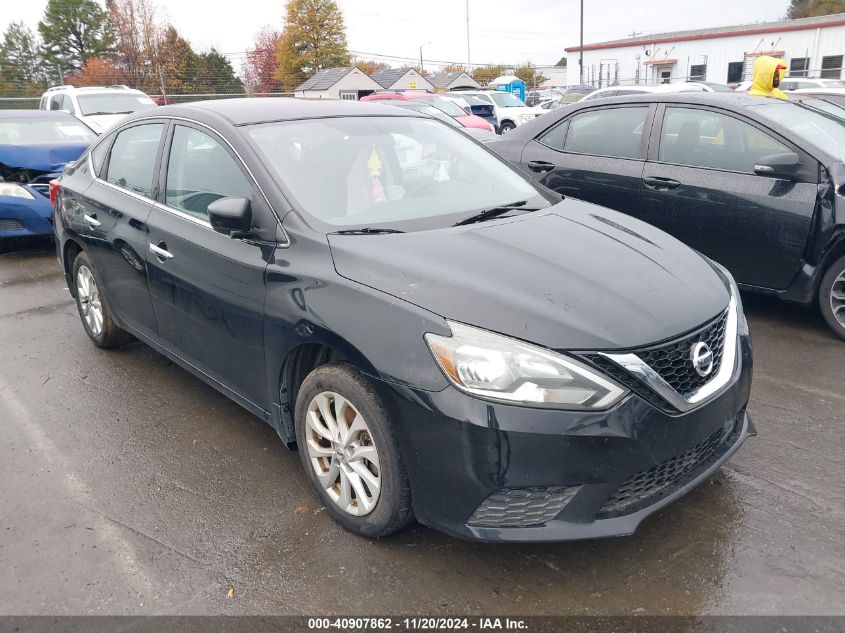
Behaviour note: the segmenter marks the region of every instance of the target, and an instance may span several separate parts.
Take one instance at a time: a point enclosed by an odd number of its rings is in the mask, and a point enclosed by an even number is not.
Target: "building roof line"
[[[700,40],[709,39],[802,30],[840,26],[845,26],[845,13],[824,16],[755,24],[682,31],[656,34],[584,45],[582,51],[600,50],[605,49]],[[582,48],[578,46],[565,48],[566,53],[580,52]]]

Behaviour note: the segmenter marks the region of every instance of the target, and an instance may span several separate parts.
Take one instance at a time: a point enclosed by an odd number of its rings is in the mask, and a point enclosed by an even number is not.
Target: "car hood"
[[[10,168],[54,173],[62,170],[65,164],[76,159],[86,150],[88,143],[84,142],[60,142],[56,143],[13,144],[0,144],[0,162]]]
[[[122,120],[129,115],[125,114],[112,114],[108,115],[82,116],[81,120],[91,127],[91,128],[100,135]]]
[[[400,234],[364,235],[328,235],[336,270],[342,276],[417,305],[447,318],[557,349],[586,350],[617,349],[640,346],[668,339],[694,328],[722,312],[729,304],[729,291],[704,258],[675,239],[653,227],[616,212],[578,201],[566,200],[552,208],[502,220],[446,229]]]

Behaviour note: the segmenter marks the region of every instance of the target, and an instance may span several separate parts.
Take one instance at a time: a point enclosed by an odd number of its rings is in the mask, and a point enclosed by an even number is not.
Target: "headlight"
[[[525,123],[534,119],[536,115],[532,114],[521,114],[517,117],[520,122],[521,123]]]
[[[17,183],[5,182],[0,182],[0,196],[8,196],[34,200],[35,196],[25,188]]]
[[[452,337],[446,337],[428,333],[425,338],[436,360],[451,382],[461,390],[482,397],[528,405],[536,405],[567,409],[590,410],[606,409],[616,403],[626,394],[626,390],[583,364],[554,352],[484,330],[449,321]]]

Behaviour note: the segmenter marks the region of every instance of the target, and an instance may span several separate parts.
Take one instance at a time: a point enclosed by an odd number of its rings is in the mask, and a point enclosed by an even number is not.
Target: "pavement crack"
[[[206,564],[179,549],[160,540],[151,535],[144,532],[109,515],[100,515],[105,519],[135,534],[145,538],[175,553],[192,562],[202,568],[207,568]]]

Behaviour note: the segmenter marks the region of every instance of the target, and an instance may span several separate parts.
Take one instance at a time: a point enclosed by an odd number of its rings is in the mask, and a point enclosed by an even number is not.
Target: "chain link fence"
[[[291,92],[253,93],[236,92],[238,93],[197,93],[187,94],[149,95],[158,105],[177,104],[208,100],[253,97],[268,97],[291,98],[295,95]],[[9,109],[39,109],[40,96],[0,96],[0,110]]]

